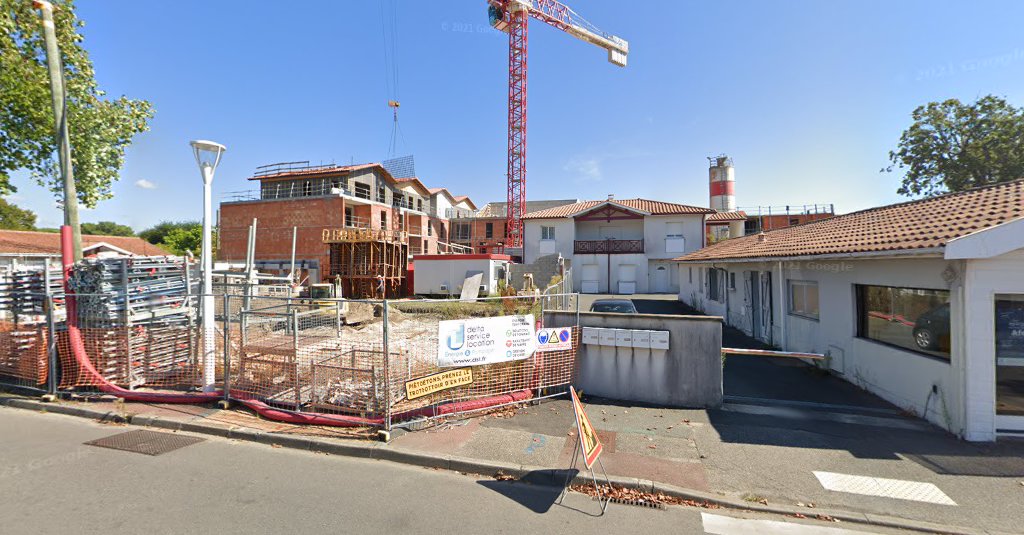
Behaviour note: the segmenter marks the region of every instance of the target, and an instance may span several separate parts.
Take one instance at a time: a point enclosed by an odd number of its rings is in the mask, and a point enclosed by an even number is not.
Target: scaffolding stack
[[[198,271],[188,263],[172,257],[136,257],[111,259],[87,259],[76,265],[68,283],[76,295],[77,315],[87,349],[97,369],[108,381],[131,388],[175,384],[199,378],[196,357]]]
[[[330,279],[338,278],[341,282],[343,295],[348,298],[359,299],[382,299],[402,296],[407,273],[408,247],[404,232],[386,229],[345,229],[339,232],[326,232],[324,241],[330,245]]]

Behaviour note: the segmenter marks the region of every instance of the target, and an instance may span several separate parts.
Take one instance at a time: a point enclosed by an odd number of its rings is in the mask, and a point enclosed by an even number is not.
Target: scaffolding
[[[340,282],[342,293],[346,298],[360,299],[369,298],[379,299],[401,297],[404,292],[408,258],[408,240],[406,232],[388,229],[341,228],[324,230],[323,241],[330,246],[330,278]]]

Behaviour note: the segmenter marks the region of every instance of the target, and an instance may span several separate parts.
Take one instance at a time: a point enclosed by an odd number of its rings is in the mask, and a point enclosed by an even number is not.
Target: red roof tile
[[[708,222],[717,222],[740,221],[745,221],[747,217],[744,211],[732,211],[730,212],[719,212],[709,215],[707,219]]]
[[[726,240],[675,259],[682,261],[703,261],[810,256],[817,255],[861,253],[878,253],[919,250],[945,246],[952,239],[1024,216],[1024,179],[940,196],[870,209],[794,226]]]
[[[0,230],[0,254],[40,254],[59,255],[61,251],[59,233],[28,231]],[[82,235],[82,245],[84,249],[102,242],[137,255],[148,256],[160,256],[170,254],[159,247],[137,237],[110,236],[98,235]]]
[[[716,211],[707,208],[643,199],[626,199],[619,200],[585,201],[561,206],[526,214],[522,219],[545,219],[571,217],[604,204],[618,205],[633,210],[655,215],[712,214]]]

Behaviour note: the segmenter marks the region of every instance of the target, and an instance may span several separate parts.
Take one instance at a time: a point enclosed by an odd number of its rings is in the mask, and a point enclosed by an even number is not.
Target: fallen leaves
[[[494,479],[500,481],[508,481],[515,480],[515,477],[509,474],[508,474],[501,470],[498,470],[493,476]]]
[[[710,502],[687,499],[668,495],[661,492],[649,492],[634,488],[628,488],[614,485],[600,484],[601,497],[609,497],[618,501],[633,502],[640,504],[654,504],[679,505],[712,509],[717,509],[721,506]],[[589,484],[570,485],[570,490],[590,496],[597,496],[597,492],[594,486]]]

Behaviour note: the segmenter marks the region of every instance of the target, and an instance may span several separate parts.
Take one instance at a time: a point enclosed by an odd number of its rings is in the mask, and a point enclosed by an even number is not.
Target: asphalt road
[[[127,426],[106,425],[71,417],[0,408],[0,529],[4,533],[310,533],[582,533],[830,533],[848,533],[854,526],[833,527],[754,515],[680,507],[657,510],[612,504],[604,517],[594,518],[598,504],[580,495],[570,494],[562,506],[553,504],[558,492],[550,488],[383,462],[322,455],[210,437],[201,442],[156,457],[90,446],[82,443],[134,429]]]

